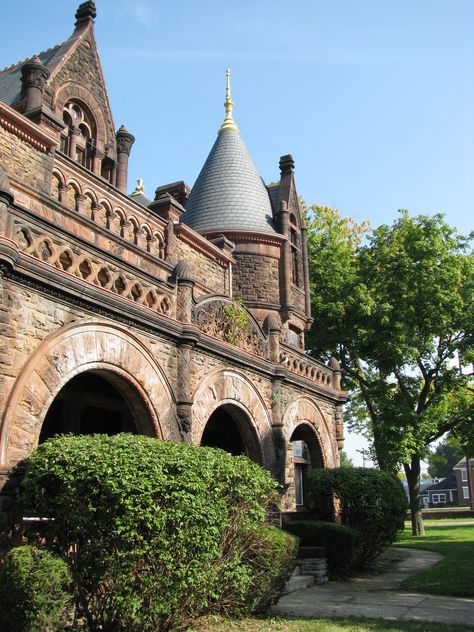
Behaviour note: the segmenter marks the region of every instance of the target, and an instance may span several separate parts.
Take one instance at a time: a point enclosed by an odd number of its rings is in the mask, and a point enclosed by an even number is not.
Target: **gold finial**
[[[139,178],[137,180],[137,184],[136,188],[131,194],[131,196],[136,196],[145,194],[144,193],[144,184],[143,179]]]
[[[231,130],[238,131],[238,128],[233,119],[232,114],[234,104],[231,98],[230,77],[230,69],[226,69],[226,99],[224,105],[226,111],[226,115],[223,123],[220,128],[219,132],[227,130]]]

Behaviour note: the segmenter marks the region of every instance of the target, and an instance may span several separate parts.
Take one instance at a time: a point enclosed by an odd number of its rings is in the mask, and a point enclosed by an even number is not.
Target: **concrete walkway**
[[[393,548],[381,557],[379,566],[374,572],[346,581],[333,581],[321,586],[314,586],[283,596],[271,612],[276,615],[307,618],[328,617],[346,617],[353,616],[403,621],[428,621],[442,623],[461,623],[474,626],[474,598],[458,598],[410,593],[397,590],[401,582],[408,577],[439,561],[443,557],[435,553],[412,549]]]

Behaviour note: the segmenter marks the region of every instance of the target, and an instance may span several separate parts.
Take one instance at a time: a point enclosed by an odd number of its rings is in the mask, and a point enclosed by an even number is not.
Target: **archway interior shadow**
[[[153,435],[151,425],[143,402],[132,386],[125,382],[123,378],[106,371],[87,371],[74,377],[62,388],[53,401],[45,417],[40,434],[39,444],[53,436],[66,433],[87,435],[92,434],[103,434],[112,435],[125,432]]]
[[[261,456],[258,441],[249,419],[245,412],[238,407],[231,404],[225,404],[218,407],[210,416],[203,433],[201,441],[201,446],[216,447],[222,449],[235,456],[240,455],[245,455],[257,463],[261,464]]]

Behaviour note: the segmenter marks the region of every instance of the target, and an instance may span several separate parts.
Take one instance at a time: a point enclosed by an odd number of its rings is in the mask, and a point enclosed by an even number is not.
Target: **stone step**
[[[286,594],[314,585],[314,577],[310,575],[298,575],[290,577],[285,586],[284,594]]]

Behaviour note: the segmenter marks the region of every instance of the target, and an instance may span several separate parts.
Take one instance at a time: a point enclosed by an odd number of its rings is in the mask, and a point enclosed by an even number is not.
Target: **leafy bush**
[[[310,519],[304,519],[298,520],[294,519],[289,521],[285,524],[285,528],[291,533],[298,537],[302,546],[324,546],[327,550],[329,572],[331,576],[338,576],[346,574],[349,569],[354,565],[356,559],[360,536],[359,532],[354,529],[339,524]]]
[[[36,514],[53,518],[58,550],[69,560],[73,571],[76,601],[79,615],[85,618],[90,629],[139,631],[180,629],[194,616],[219,611],[244,613],[260,607],[275,586],[261,575],[267,559],[272,554],[274,567],[286,568],[287,548],[274,546],[278,536],[261,538],[266,506],[274,497],[275,483],[265,471],[245,457],[234,457],[220,450],[173,443],[139,436],[121,434],[111,437],[103,435],[61,437],[44,442],[28,459],[22,494],[23,504]]]
[[[6,554],[3,565],[0,569],[0,629],[4,632],[38,632],[63,630],[72,612],[71,574],[67,565],[63,560],[49,551],[31,546],[21,546],[11,550]]]
[[[397,534],[404,528],[404,520],[407,508],[407,499],[401,481],[394,476],[377,470],[364,468],[314,469],[309,474],[309,495],[315,507],[315,516],[323,520],[336,521],[336,508],[342,524],[353,528],[364,535],[357,548],[356,565],[362,567],[369,565],[380,553],[396,540]]]
[[[259,613],[264,613],[276,602],[283,592],[286,583],[294,569],[299,540],[284,531],[268,525],[264,525],[256,533],[254,549],[250,556],[252,566],[256,571],[249,594],[252,598],[251,611]]]

